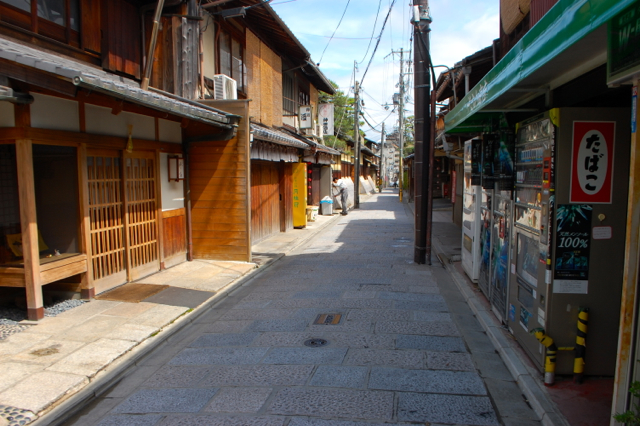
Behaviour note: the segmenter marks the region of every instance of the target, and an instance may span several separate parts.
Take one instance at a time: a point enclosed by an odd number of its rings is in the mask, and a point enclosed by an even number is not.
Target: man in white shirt
[[[347,186],[345,182],[337,177],[334,176],[333,179],[332,186],[338,190],[336,197],[339,195],[342,208],[341,215],[347,215],[347,209],[348,211],[347,203],[348,197]]]

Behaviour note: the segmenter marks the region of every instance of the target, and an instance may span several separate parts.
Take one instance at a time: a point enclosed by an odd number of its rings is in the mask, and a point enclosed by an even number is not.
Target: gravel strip
[[[25,310],[13,306],[11,307],[0,307],[0,341],[4,340],[11,335],[23,331],[30,326],[20,324],[20,321],[27,320],[27,314]],[[69,299],[45,308],[45,317],[55,317],[61,313],[86,303],[86,301],[77,299]]]

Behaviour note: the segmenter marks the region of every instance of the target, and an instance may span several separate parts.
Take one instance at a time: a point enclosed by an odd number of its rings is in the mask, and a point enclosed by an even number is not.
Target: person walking
[[[341,215],[347,215],[347,209],[348,211],[347,203],[348,197],[347,186],[345,182],[337,177],[334,176],[333,179],[332,186],[338,190],[338,194],[335,196],[339,195],[342,208]]]

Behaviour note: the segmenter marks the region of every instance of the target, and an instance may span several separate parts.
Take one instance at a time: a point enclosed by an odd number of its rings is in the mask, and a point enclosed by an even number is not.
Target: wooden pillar
[[[638,357],[634,350],[638,344],[636,335],[638,328],[636,319],[637,315],[637,307],[638,283],[640,276],[638,261],[640,254],[640,143],[637,129],[631,135],[631,142],[628,201],[625,246],[625,262],[624,269],[619,334],[613,397],[612,402],[612,413],[621,413],[629,409],[628,389],[633,379],[633,372],[637,367],[635,361]],[[634,120],[637,124],[640,115],[638,109],[634,108]],[[640,80],[634,79],[634,90],[637,90]],[[634,97],[633,101],[638,102]]]
[[[89,202],[89,192],[87,166],[87,147],[85,142],[78,147],[78,172],[80,219],[80,236],[79,240],[80,252],[86,254],[87,258],[87,272],[82,274],[81,289],[81,299],[91,299],[95,297],[95,289],[93,283],[93,265],[91,239],[91,228]]]
[[[38,320],[44,318],[44,311],[41,285],[37,219],[35,199],[35,191],[33,167],[32,140],[21,139],[16,141],[16,155],[18,183],[21,226],[26,293],[27,299],[27,311],[29,320]]]
[[[161,161],[161,152],[158,148],[155,155],[156,169],[155,167],[156,183],[155,189],[157,202],[156,207],[156,230],[160,270],[165,270],[164,238],[164,220],[162,212],[162,192],[161,167],[167,167],[167,163],[163,164]],[[158,122],[156,118],[156,123]]]

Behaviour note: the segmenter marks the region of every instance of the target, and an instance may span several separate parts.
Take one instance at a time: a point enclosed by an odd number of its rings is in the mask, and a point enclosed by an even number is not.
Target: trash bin
[[[324,199],[320,201],[320,214],[323,215],[332,215],[333,213],[333,202],[330,197],[325,197]]]
[[[317,206],[308,206],[306,209],[307,216],[307,220],[311,222],[313,222],[317,219],[319,207]]]

